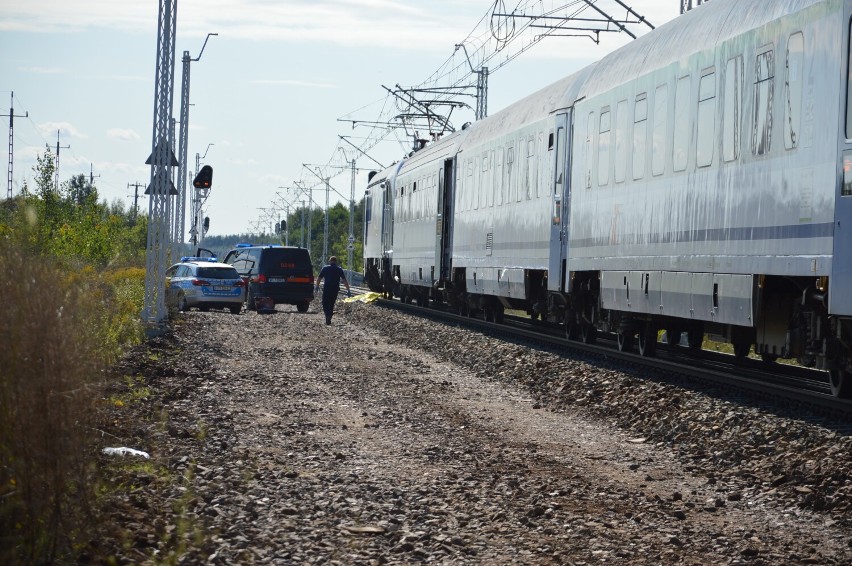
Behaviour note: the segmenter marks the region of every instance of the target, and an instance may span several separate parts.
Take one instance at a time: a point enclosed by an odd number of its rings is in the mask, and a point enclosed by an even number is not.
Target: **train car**
[[[852,398],[852,256],[852,135],[851,0],[716,0],[691,11],[604,57],[601,61],[471,126],[452,154],[450,143],[419,155],[394,195],[394,209],[413,224],[393,232],[395,276],[411,288],[432,285],[432,294],[467,312],[498,320],[508,306],[564,324],[567,336],[593,342],[598,331],[615,332],[621,350],[631,350],[638,335],[640,355],[653,355],[662,330],[670,343],[679,344],[681,336],[697,350],[707,335],[730,341],[738,358],[753,350],[767,361],[792,357],[803,365],[828,370],[833,394]],[[455,190],[445,195],[443,230],[426,230],[437,224],[436,194],[428,197],[428,207],[412,211],[414,171],[434,171],[455,159]]]
[[[393,200],[395,176],[402,162],[397,162],[382,171],[370,175],[365,193],[365,200],[363,250],[365,280],[370,290],[376,292],[389,293],[393,285],[391,270],[391,260],[392,252],[391,241],[393,226]]]
[[[560,214],[554,210],[554,187],[563,185],[564,173],[554,175],[558,164],[560,171],[565,165],[567,130],[554,111],[573,102],[579,89],[594,67],[590,67],[539,91],[497,113],[474,124],[459,150],[453,238],[451,249],[453,270],[450,300],[460,311],[481,314],[487,319],[501,320],[505,308],[525,310],[536,318],[546,311],[553,217]]]
[[[393,198],[394,216],[392,241],[393,255],[393,277],[397,285],[395,293],[405,301],[415,300],[420,304],[426,304],[430,298],[437,299],[441,296],[436,290],[443,279],[441,275],[450,265],[445,245],[451,238],[451,225],[444,223],[444,218],[453,218],[452,201],[456,162],[459,145],[467,135],[467,129],[463,128],[415,152],[401,163],[395,178]]]
[[[850,0],[791,0],[768,3],[758,0],[718,0],[694,10],[602,59],[584,85],[575,108],[566,280],[561,285],[572,299],[566,317],[569,329],[591,325],[617,333],[621,349],[630,349],[638,333],[640,353],[652,354],[661,327],[675,343],[683,331],[696,349],[707,332],[728,339],[740,357],[752,347],[767,360],[796,357],[801,364],[829,370],[835,395],[852,396],[852,318],[852,237],[846,233],[852,226],[852,117],[849,60]]]

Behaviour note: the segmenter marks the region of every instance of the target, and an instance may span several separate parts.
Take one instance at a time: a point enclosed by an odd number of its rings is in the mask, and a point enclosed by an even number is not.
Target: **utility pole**
[[[180,111],[180,125],[178,156],[178,177],[175,222],[174,226],[175,242],[184,244],[184,237],[186,229],[187,176],[187,158],[189,125],[190,63],[199,61],[210,37],[219,35],[216,33],[208,33],[198,57],[194,58],[190,57],[189,51],[184,51],[182,59],[182,85]],[[196,174],[199,169],[196,165]]]
[[[90,163],[90,174],[89,179],[90,183],[90,187],[94,185],[93,184],[94,178],[98,178],[102,175],[93,175],[93,165],[94,164]]]
[[[142,183],[137,182],[135,183],[128,183],[128,189],[133,186],[134,190],[134,194],[133,217],[133,223],[135,224],[138,213],[138,204],[139,188],[146,186]]]
[[[178,194],[170,179],[168,167],[177,164],[176,159],[170,148],[169,135],[173,94],[177,0],[159,0],[157,53],[155,73],[155,89],[151,152],[148,162],[151,166],[150,183],[146,193],[150,193],[146,253],[146,272],[144,302],[142,320],[151,330],[160,331],[167,318],[164,297],[165,264],[170,244],[171,229],[168,224],[171,196]]]
[[[323,255],[323,261],[326,261],[328,257],[328,251],[329,207],[329,197],[330,189],[329,178],[324,178],[319,174],[319,170],[315,171],[311,169],[308,165],[303,163],[303,166],[317,176],[325,186],[325,203],[324,226]]]
[[[58,194],[59,190],[59,157],[60,149],[69,149],[71,145],[60,146],[59,135],[60,137],[60,130],[57,130],[56,158],[55,161],[55,189]]]
[[[354,201],[356,178],[356,161],[353,157],[351,161],[351,188],[349,208],[349,232],[347,248],[347,265],[350,271],[348,281],[352,282],[352,273],[354,269],[353,257],[355,237],[354,234]]]
[[[13,105],[14,107],[14,93],[12,92],[10,96],[10,110],[8,115],[9,119],[9,131],[8,154],[7,194],[7,198],[11,199],[13,195],[13,190],[12,186],[13,182],[13,158],[14,154],[13,150],[14,140],[13,134],[14,128],[14,117],[28,117],[28,111],[23,115],[15,115]],[[6,115],[0,115],[1,116],[8,116]]]
[[[469,57],[465,44],[456,44],[455,47],[456,52],[459,48],[463,49],[472,73],[477,74],[476,99],[477,103],[476,105],[475,120],[481,120],[487,116],[487,100],[488,78],[488,68],[483,66],[478,70],[474,69]]]
[[[710,1],[708,0],[680,0],[680,13],[683,14],[688,11],[700,5],[704,2]]]
[[[200,245],[203,235],[203,230],[202,205],[209,195],[210,188],[195,188],[193,195],[191,213],[192,224],[190,228],[190,242],[193,247]],[[205,158],[211,146],[216,145],[209,142],[203,156],[196,152],[195,159],[195,174],[197,175],[201,168],[201,160]]]

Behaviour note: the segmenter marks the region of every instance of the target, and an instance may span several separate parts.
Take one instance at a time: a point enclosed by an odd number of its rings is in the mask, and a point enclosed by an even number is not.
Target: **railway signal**
[[[201,169],[196,176],[193,181],[193,186],[198,189],[209,189],[212,185],[212,177],[213,171],[211,166],[205,164]]]

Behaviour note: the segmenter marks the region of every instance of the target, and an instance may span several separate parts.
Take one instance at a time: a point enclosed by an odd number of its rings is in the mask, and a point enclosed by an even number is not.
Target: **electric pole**
[[[176,243],[184,243],[184,237],[186,229],[186,216],[188,163],[187,159],[189,123],[190,67],[191,62],[199,61],[210,37],[218,34],[209,32],[197,58],[190,58],[189,51],[184,51],[182,59],[182,85],[180,111],[180,125],[178,156],[178,181],[177,185],[178,195],[176,202],[176,208],[174,230]],[[196,174],[198,171],[198,166],[196,166]]]
[[[28,112],[23,115],[15,115],[13,105],[14,107],[14,93],[12,92],[10,96],[10,110],[8,115],[9,119],[8,165],[7,184],[7,198],[11,199],[13,195],[13,190],[12,186],[13,182],[13,145],[14,117],[28,117]],[[6,115],[0,115],[1,116],[8,116]]]
[[[169,176],[169,167],[177,164],[176,159],[170,148],[169,135],[173,94],[177,0],[159,0],[157,53],[155,75],[155,88],[151,154],[148,162],[151,166],[150,183],[146,193],[150,193],[146,253],[146,271],[144,305],[141,315],[144,323],[152,330],[161,330],[168,316],[164,299],[164,282],[171,232],[168,221],[171,196],[178,194]]]
[[[133,223],[135,224],[138,213],[138,207],[139,187],[145,187],[144,183],[135,182],[137,183],[128,183],[128,189],[133,186],[134,190],[134,194],[133,217]]]
[[[56,156],[55,163],[55,189],[58,194],[59,190],[59,157],[60,149],[69,149],[71,145],[60,146],[59,135],[60,137],[60,130],[57,130]]]
[[[89,179],[91,188],[93,185],[94,178],[98,178],[102,175],[93,175],[93,165],[94,164],[90,163],[90,174]]]

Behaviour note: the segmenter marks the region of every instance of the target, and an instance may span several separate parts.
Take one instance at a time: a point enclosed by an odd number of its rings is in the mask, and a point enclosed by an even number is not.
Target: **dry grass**
[[[4,265],[4,274],[0,281],[0,294],[4,300],[0,312],[0,333],[3,343],[0,353],[0,564],[31,564],[73,561],[93,533],[94,517],[96,448],[91,427],[101,394],[101,369],[114,352],[114,345],[107,345],[104,339],[110,332],[104,324],[105,295],[91,276],[70,276],[53,261],[41,258],[4,239],[0,244],[0,265]]]

